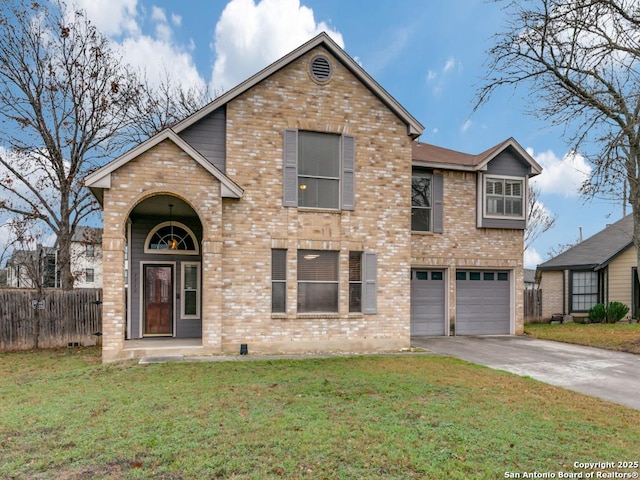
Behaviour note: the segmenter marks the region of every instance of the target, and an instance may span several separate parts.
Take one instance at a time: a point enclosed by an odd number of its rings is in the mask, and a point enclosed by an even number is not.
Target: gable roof
[[[226,104],[276,72],[280,70],[318,46],[324,47],[373,93],[400,119],[407,125],[407,135],[417,138],[423,132],[424,126],[419,122],[340,47],[332,40],[326,32],[322,32],[315,37],[305,43],[222,95],[200,110],[173,127],[174,132],[179,133],[217,109]]]
[[[165,140],[170,140],[193,159],[201,166],[221,182],[221,196],[227,198],[241,198],[243,193],[242,189],[189,144],[183,140],[171,129],[166,129],[135,147],[127,153],[102,167],[89,175],[85,178],[85,185],[90,189],[101,204],[103,200],[103,190],[111,187],[111,173],[118,169],[127,163]]]
[[[626,216],[585,240],[548,261],[538,265],[538,270],[562,270],[572,268],[581,268],[597,270],[603,268],[618,256],[633,245],[633,218],[631,214]]]
[[[530,176],[538,175],[542,172],[542,168],[520,145],[516,140],[511,137],[481,153],[476,155],[464,153],[420,142],[414,142],[412,148],[413,161],[415,165],[453,170],[470,171],[486,171],[488,163],[508,148],[513,148],[520,158],[530,166]]]

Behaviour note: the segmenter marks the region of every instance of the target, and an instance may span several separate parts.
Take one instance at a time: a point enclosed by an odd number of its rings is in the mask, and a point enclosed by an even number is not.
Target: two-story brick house
[[[187,354],[238,353],[243,343],[251,353],[339,351],[356,352],[393,350],[410,346],[410,334],[518,333],[522,331],[522,256],[527,178],[541,169],[512,139],[476,157],[414,142],[424,127],[325,34],[321,34],[228,92],[173,128],[165,130],[87,177],[86,182],[104,207],[103,256],[103,360],[137,357],[162,345]],[[157,337],[194,340],[158,343]],[[498,297],[504,309],[494,310]],[[125,282],[125,251],[129,275]],[[493,300],[484,304],[476,299],[489,297]]]

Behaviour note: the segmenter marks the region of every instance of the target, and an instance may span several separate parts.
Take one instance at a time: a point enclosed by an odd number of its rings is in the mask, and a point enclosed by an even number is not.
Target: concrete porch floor
[[[138,358],[146,356],[181,356],[202,355],[206,353],[201,338],[159,338],[149,338],[129,340],[125,340],[122,352],[126,358]]]

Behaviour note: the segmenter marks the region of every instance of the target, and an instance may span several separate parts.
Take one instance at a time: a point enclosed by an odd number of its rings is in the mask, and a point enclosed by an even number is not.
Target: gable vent
[[[314,57],[311,61],[310,68],[310,72],[314,80],[321,82],[326,82],[330,80],[332,73],[331,63],[329,61],[325,56],[319,55]]]

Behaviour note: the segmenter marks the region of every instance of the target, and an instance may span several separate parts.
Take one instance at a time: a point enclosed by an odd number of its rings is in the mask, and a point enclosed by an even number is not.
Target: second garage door
[[[456,271],[456,312],[455,335],[477,335],[510,334],[510,289],[509,272],[501,271],[460,271]]]

